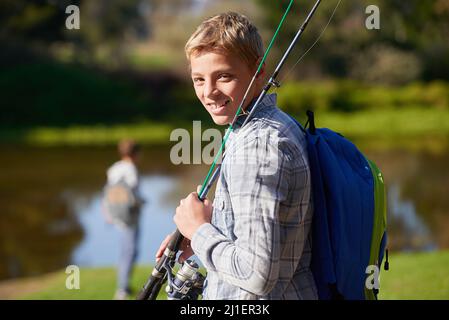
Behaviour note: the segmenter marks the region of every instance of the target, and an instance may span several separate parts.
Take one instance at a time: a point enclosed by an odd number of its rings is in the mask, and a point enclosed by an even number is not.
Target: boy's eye
[[[222,74],[217,78],[224,80],[229,80],[231,79],[231,75],[229,74]]]
[[[195,84],[199,84],[203,82],[204,80],[203,78],[195,77],[194,79],[193,77],[193,81]]]

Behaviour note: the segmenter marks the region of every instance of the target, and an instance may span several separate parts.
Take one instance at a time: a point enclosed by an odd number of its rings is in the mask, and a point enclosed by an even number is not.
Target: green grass
[[[449,299],[449,251],[439,251],[427,253],[410,253],[390,254],[390,271],[381,271],[380,286],[380,299]],[[96,269],[92,268],[83,268],[80,273],[80,290],[68,290],[65,286],[67,276],[63,270],[44,277],[40,286],[33,285],[39,289],[32,292],[23,293],[17,286],[17,290],[11,298],[18,299],[112,299],[115,288],[115,268]],[[138,266],[132,278],[132,286],[136,294],[146,281],[151,271],[151,266]],[[162,289],[159,299],[166,299],[165,294]],[[37,282],[39,278],[31,281]],[[0,282],[0,293],[2,287]]]
[[[409,149],[427,149],[439,151],[449,147],[449,111],[436,109],[428,110],[416,108],[377,111],[367,110],[353,113],[317,112],[315,116],[317,127],[327,127],[343,134],[352,140],[361,147],[365,146],[374,149],[391,149],[401,147]],[[136,124],[128,124],[108,126],[104,125],[97,125],[73,126],[65,128],[45,127],[39,127],[14,131],[0,130],[0,141],[6,142],[23,143],[40,146],[75,145],[84,145],[115,144],[121,137],[130,137],[147,144],[168,144],[171,131],[179,125],[167,123],[141,122]],[[185,128],[190,131],[191,124],[186,123]],[[304,123],[304,116],[296,117]]]
[[[76,126],[65,128],[59,128],[43,127],[26,130],[23,135],[23,142],[33,145],[47,146],[66,145],[96,145],[115,144],[124,137],[132,138],[142,143],[149,144],[165,144],[169,142],[170,133],[175,127],[167,124],[159,123],[144,122],[133,125],[119,125],[107,126],[103,125],[89,126]]]
[[[47,282],[45,286],[39,291],[22,295],[18,294],[15,299],[38,299],[49,300],[58,299],[69,300],[73,299],[82,300],[109,300],[113,298],[116,287],[116,272],[115,268],[82,268],[80,271],[80,289],[67,290],[66,285],[67,275],[64,270],[54,273],[52,280]],[[151,273],[151,267],[147,266],[137,266],[133,275],[131,286],[136,296]],[[166,299],[166,294],[162,289],[158,299]]]
[[[401,137],[414,138],[418,139],[427,136],[444,136],[449,137],[449,111],[445,110],[433,109],[429,110],[417,108],[408,108],[404,109],[391,109],[375,111],[369,110],[351,113],[315,113],[317,127],[328,127],[345,135],[362,138],[379,139],[391,139]]]
[[[425,149],[431,151],[438,152],[445,150],[449,147],[449,110],[432,109],[428,110],[420,108],[406,108],[404,109],[365,110],[351,113],[319,111],[315,113],[315,120],[317,128],[324,127],[329,128],[344,135],[359,146],[362,149],[388,150],[400,148],[416,151]],[[296,117],[305,124],[306,118],[302,115]]]
[[[392,255],[389,260],[390,264],[390,271],[381,271],[380,287],[380,299],[408,299],[412,300],[419,299],[449,299],[449,251],[441,251],[443,252],[419,253],[405,253],[398,255]]]

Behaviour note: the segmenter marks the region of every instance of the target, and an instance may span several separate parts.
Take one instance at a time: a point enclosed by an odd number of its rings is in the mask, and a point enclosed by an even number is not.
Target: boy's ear
[[[262,65],[262,66],[259,72],[256,77],[257,78],[263,77],[262,78],[265,76],[265,61]],[[260,62],[259,60],[259,62],[258,65]]]
[[[262,66],[259,72],[256,77],[257,78],[261,77],[259,76],[264,76],[265,72],[265,61],[262,65]],[[256,65],[256,71],[260,63],[263,58],[261,57],[257,60]]]

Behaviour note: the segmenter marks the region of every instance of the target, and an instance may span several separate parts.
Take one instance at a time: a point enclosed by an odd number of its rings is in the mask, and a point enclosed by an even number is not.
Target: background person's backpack
[[[386,244],[386,202],[384,182],[380,170],[357,149],[355,145],[341,135],[329,129],[316,129],[313,112],[307,111],[309,128],[304,129],[296,120],[292,118],[306,134],[310,169],[314,212],[312,227],[312,270],[318,290],[319,299],[376,299],[378,291],[372,280],[380,271]],[[373,274],[373,267],[366,270],[368,266],[375,266],[378,272]],[[384,269],[388,270],[388,251]],[[372,284],[367,287],[366,282]]]
[[[105,186],[103,198],[104,204],[106,211],[113,223],[115,223],[119,225],[132,226],[137,224],[138,216],[139,203],[132,189],[122,180],[117,183]]]

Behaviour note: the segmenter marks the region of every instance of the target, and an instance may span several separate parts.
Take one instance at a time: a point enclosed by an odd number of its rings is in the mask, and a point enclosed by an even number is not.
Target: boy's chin
[[[213,120],[215,124],[220,125],[227,125],[231,123],[233,121],[227,116],[216,116],[212,115],[212,120]]]

